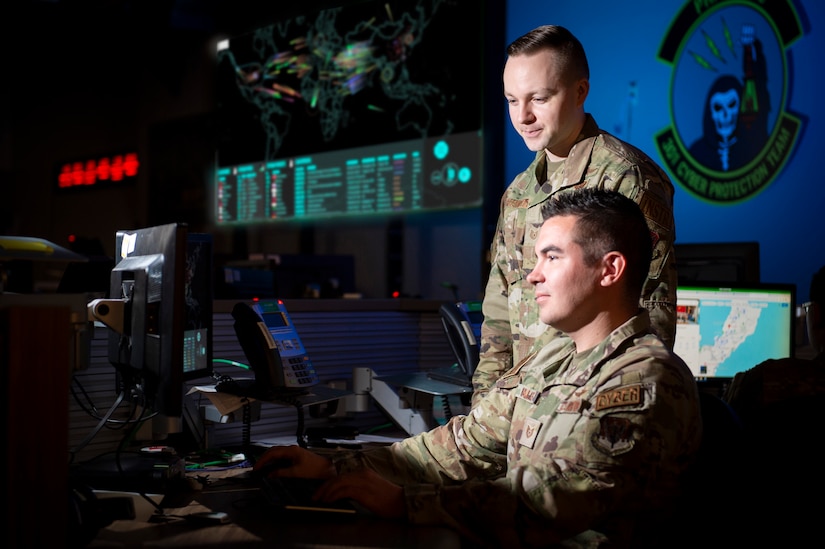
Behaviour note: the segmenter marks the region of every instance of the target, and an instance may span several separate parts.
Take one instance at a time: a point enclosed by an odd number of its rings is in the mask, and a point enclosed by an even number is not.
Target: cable
[[[111,416],[117,408],[118,408],[125,397],[125,392],[121,391],[118,395],[117,398],[106,414],[100,420],[98,424],[86,437],[78,446],[70,450],[71,457],[70,462],[73,461],[74,455],[90,443],[108,421]]]
[[[213,358],[213,363],[225,364],[237,367],[248,370],[251,370],[251,366],[229,359]]]
[[[250,448],[251,444],[251,406],[249,400],[244,398],[244,403],[242,409],[242,419],[243,423],[242,432],[242,446],[245,452]]]
[[[391,422],[388,422],[383,424],[377,425],[367,429],[364,433],[366,434],[370,434],[386,429],[395,427],[395,424]]]
[[[132,441],[142,426],[145,421],[157,414],[154,413],[144,416],[146,409],[145,400],[141,399],[141,414],[135,421],[133,429],[129,432],[125,433],[118,447],[115,452],[115,463],[117,467],[118,473],[121,477],[125,475],[121,459],[122,454],[128,443]],[[142,489],[137,492],[140,496],[154,507],[157,515],[163,515],[164,511],[161,505],[157,503],[147,495],[145,490]],[[139,396],[145,397],[142,392]]]
[[[72,384],[70,387],[72,396],[80,408],[89,415],[98,419],[100,418],[99,413],[94,403],[77,376],[72,376]],[[82,402],[75,388],[75,384],[77,386],[82,394],[85,398],[86,404]]]
[[[453,416],[451,408],[449,401],[449,396],[445,394],[446,395],[441,395],[442,405],[444,416],[446,421],[449,421]]]

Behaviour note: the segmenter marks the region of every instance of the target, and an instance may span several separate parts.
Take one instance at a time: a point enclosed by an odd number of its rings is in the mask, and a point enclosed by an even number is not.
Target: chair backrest
[[[735,411],[721,398],[711,393],[700,392],[700,405],[703,424],[703,438],[696,461],[687,474],[684,493],[677,505],[677,515],[674,522],[672,543],[669,547],[688,548],[722,548],[735,547],[741,540],[739,530],[730,525],[745,516],[746,510],[742,501],[745,476],[742,469],[744,427]]]
[[[708,479],[715,481],[730,480],[731,475],[741,468],[741,464],[744,435],[744,425],[735,410],[721,398],[711,393],[700,392],[700,403],[703,426],[703,436],[696,466],[697,473]]]
[[[776,376],[774,383],[784,383],[788,389],[786,395],[783,387],[764,388],[758,395],[760,400],[743,409],[744,438],[743,451],[747,459],[743,465],[743,472],[747,481],[743,489],[745,502],[749,505],[749,524],[751,540],[763,547],[813,547],[821,544],[819,529],[823,505],[814,503],[818,494],[825,492],[825,476],[821,473],[818,461],[818,442],[825,419],[825,393],[821,392],[825,371],[820,370],[814,377],[803,376],[789,368],[786,376]],[[763,403],[765,391],[772,396]]]

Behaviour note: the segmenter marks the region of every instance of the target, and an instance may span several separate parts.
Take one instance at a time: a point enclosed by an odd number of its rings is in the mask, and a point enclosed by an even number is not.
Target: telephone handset
[[[319,379],[282,301],[259,301],[252,305],[242,302],[237,303],[233,308],[232,315],[235,320],[234,327],[239,342],[255,375],[255,389],[262,391],[275,391],[285,389],[302,389],[319,383]]]
[[[454,304],[442,304],[439,310],[444,328],[450,345],[457,360],[458,365],[466,376],[471,379],[476,366],[479,360],[479,343],[481,322],[483,318],[480,302],[459,302]]]

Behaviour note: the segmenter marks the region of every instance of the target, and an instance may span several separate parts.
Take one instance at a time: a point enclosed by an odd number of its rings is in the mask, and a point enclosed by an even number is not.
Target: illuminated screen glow
[[[220,42],[217,53],[218,151],[213,193],[215,222],[224,225],[478,207],[482,202],[482,63],[483,59],[482,10],[469,0],[423,0],[360,3],[278,21],[245,35]]]
[[[765,360],[793,357],[795,304],[795,286],[789,285],[760,283],[746,286],[731,287],[703,286],[678,286],[677,291],[677,320],[674,350],[687,364],[696,378],[733,378],[735,374],[749,369]]]

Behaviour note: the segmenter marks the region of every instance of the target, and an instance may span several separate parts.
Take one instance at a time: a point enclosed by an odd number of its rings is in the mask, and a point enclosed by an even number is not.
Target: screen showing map
[[[696,378],[729,378],[768,359],[793,357],[794,331],[795,287],[789,284],[757,284],[749,287],[720,287],[683,286],[677,287],[677,326],[674,350],[688,365]]]
[[[216,80],[218,141],[214,199],[215,222],[219,225],[311,220],[335,217],[419,212],[481,206],[483,195],[483,92],[484,54],[483,11],[475,0],[384,0],[359,2],[267,23],[247,34],[221,41],[217,46]]]

